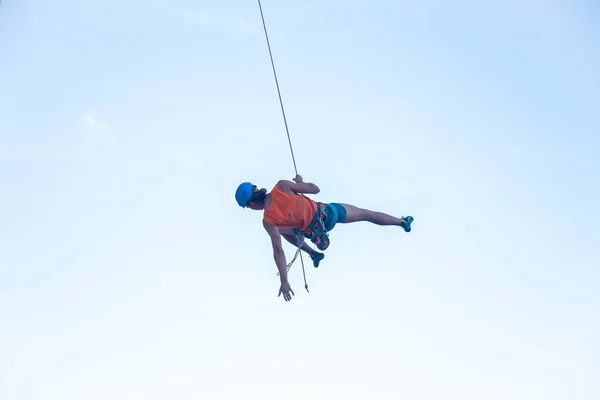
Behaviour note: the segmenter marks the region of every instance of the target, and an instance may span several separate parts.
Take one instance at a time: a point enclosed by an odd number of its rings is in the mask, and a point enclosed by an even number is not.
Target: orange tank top
[[[315,201],[301,194],[293,194],[287,193],[275,186],[271,192],[271,203],[264,213],[264,220],[268,223],[280,227],[295,228],[302,230],[306,228],[312,220],[317,210],[317,205]]]

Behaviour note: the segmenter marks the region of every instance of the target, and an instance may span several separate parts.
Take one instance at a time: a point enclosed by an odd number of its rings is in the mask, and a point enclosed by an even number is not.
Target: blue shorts
[[[325,215],[324,222],[327,232],[331,231],[337,223],[343,222],[346,218],[347,212],[343,205],[339,203],[325,203]]]

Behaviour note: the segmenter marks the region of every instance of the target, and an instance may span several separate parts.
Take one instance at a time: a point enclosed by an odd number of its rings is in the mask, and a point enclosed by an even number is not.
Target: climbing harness
[[[258,0],[259,7],[263,26],[267,45],[271,62],[273,72],[277,90],[282,113],[289,144],[296,175],[298,175],[298,172],[290,136],[287,120],[276,71],[271,48],[262,6],[260,0]],[[304,263],[301,252],[301,248],[304,242],[304,236],[297,234],[298,238],[298,248],[294,257],[290,263],[288,263],[287,268],[288,272],[295,259],[300,255],[304,280],[305,284],[305,288],[309,293],[306,278]]]
[[[315,215],[309,224],[307,228],[301,231],[295,228],[293,230],[296,235],[300,235],[308,237],[317,247],[318,249],[323,251],[327,249],[329,246],[330,241],[324,221],[326,217],[326,209],[324,204],[320,202],[317,202],[318,209]]]
[[[326,214],[326,209],[324,204],[320,202],[317,202],[318,210],[306,229],[302,231],[296,228],[291,229],[298,238],[296,253],[292,260],[288,263],[286,267],[288,271],[299,255],[301,256],[301,248],[306,237],[307,237],[322,251],[328,248],[330,241],[324,221]],[[278,272],[276,276],[280,276]]]

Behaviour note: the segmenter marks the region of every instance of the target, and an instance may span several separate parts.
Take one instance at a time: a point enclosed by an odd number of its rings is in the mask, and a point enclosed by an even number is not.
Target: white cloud
[[[88,117],[85,121],[87,125],[93,128],[105,128],[106,126],[106,124],[102,121],[99,120],[92,117]]]
[[[84,127],[83,133],[84,137],[82,146],[86,149],[103,147],[115,141],[114,133],[107,123],[97,116],[97,112],[92,109],[86,109],[80,114],[80,119]]]
[[[138,141],[134,134],[119,146],[131,146],[132,157],[140,157],[144,159],[152,153],[155,161],[159,158],[168,165],[174,165],[180,168],[192,170],[200,170],[203,166],[203,162],[194,151],[193,149],[167,143],[161,143],[151,140]],[[97,115],[100,113],[93,109],[86,109],[81,113],[80,118],[83,125],[83,138],[79,148],[80,155],[87,157],[100,151],[109,150],[114,150],[114,145],[117,144],[119,125],[109,124]]]
[[[91,109],[87,109],[82,112],[81,118],[85,125],[90,128],[97,129],[107,129],[107,124],[103,121],[96,117],[96,111]]]

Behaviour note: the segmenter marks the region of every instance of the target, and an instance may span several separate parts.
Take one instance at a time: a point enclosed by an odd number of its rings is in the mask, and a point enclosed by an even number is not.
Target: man
[[[277,183],[269,194],[266,189],[259,189],[249,181],[239,185],[235,193],[236,201],[241,207],[256,210],[264,210],[263,225],[271,239],[275,260],[279,273],[281,283],[279,296],[283,293],[285,301],[291,301],[291,295],[295,295],[287,279],[287,264],[281,241],[281,236],[295,246],[301,245],[301,249],[310,255],[316,268],[325,255],[314,250],[304,242],[303,238],[307,237],[321,250],[326,250],[329,245],[328,233],[334,228],[337,223],[350,223],[364,221],[379,225],[395,225],[403,228],[406,233],[411,231],[412,216],[399,218],[380,212],[370,210],[343,203],[326,203],[316,202],[304,194],[317,194],[321,191],[318,186],[313,183],[305,183],[299,174],[292,181],[282,180]]]

